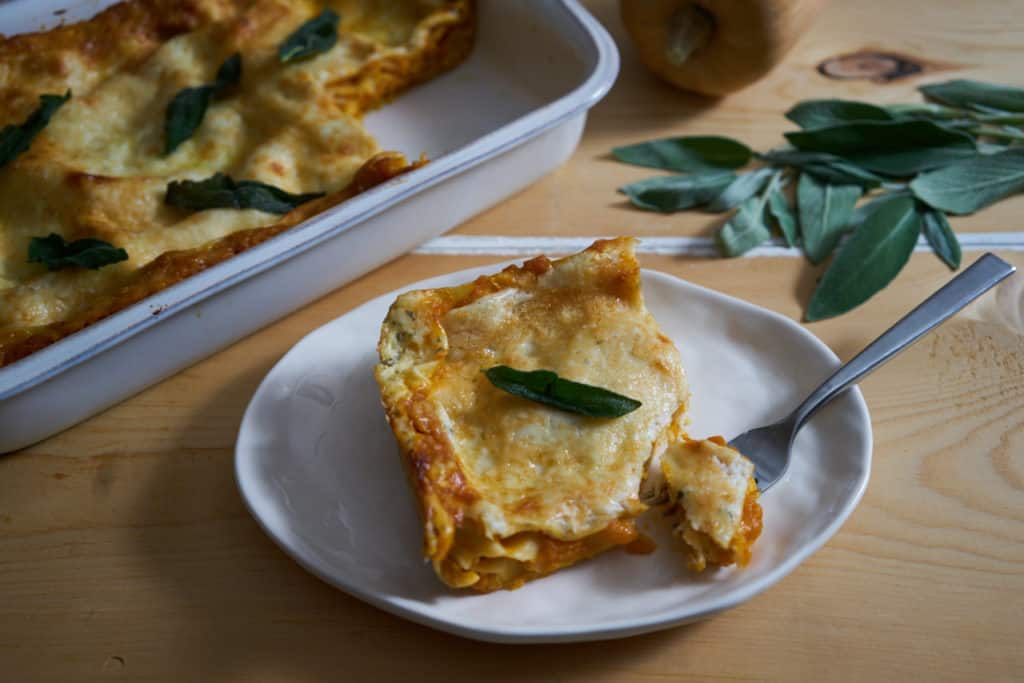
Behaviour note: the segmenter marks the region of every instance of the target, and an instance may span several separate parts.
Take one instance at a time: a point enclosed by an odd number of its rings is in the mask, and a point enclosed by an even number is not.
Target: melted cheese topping
[[[277,223],[281,217],[253,210],[211,210],[190,214],[162,204],[168,181],[205,178],[217,172],[268,183],[294,193],[336,193],[349,185],[359,168],[380,150],[359,121],[362,111],[389,94],[439,69],[422,62],[440,25],[465,22],[465,2],[437,0],[316,0],[197,0],[177,8],[179,13],[201,4],[205,16],[180,22],[194,28],[158,41],[147,52],[111,27],[109,38],[84,31],[79,54],[72,55],[55,40],[49,51],[74,93],[24,154],[0,170],[0,332],[50,325],[82,313],[99,297],[125,285],[134,273],[163,253],[194,248],[239,231]],[[168,156],[162,155],[164,113],[168,102],[180,89],[211,82],[219,65],[236,50],[243,54],[242,84],[213,102],[193,137]],[[97,236],[127,250],[130,260],[92,271],[74,268],[48,274],[43,265],[26,263],[29,240],[55,232],[68,240]],[[38,92],[64,92],[53,75],[34,83],[20,58],[31,46],[16,51],[17,37],[0,44],[0,100],[17,104],[8,117],[0,114],[0,125],[21,121]],[[326,5],[342,15],[338,43],[326,53],[284,66],[277,61],[277,44]],[[93,53],[101,77],[88,74],[84,64]],[[132,16],[125,7],[110,11],[130,24]],[[110,56],[120,48],[119,38],[125,38],[123,59]],[[47,54],[35,55],[45,65]]]
[[[618,517],[638,512],[637,490],[652,449],[683,399],[682,371],[674,347],[663,339],[649,313],[627,299],[588,289],[573,291],[560,268],[541,277],[533,290],[506,289],[449,312],[441,319],[448,343],[446,362],[430,397],[443,417],[446,432],[480,498],[471,509],[495,536],[508,536],[525,529],[541,530],[558,539],[574,539],[596,532]],[[548,369],[564,378],[606,388],[642,401],[642,408],[618,419],[595,419],[555,410],[509,394],[492,386],[480,370],[500,364],[524,370]]]
[[[631,526],[613,541],[588,548],[566,545],[604,533],[647,509],[637,498],[647,463],[664,447],[666,436],[681,418],[689,395],[678,353],[643,305],[631,239],[599,242],[583,253],[552,263],[542,258],[460,288],[414,292],[398,297],[383,326],[377,375],[390,419],[424,508],[427,551],[443,579],[454,585],[473,585],[488,568],[480,556],[529,562],[539,556],[544,539],[556,539],[561,556],[547,572],[636,537]],[[642,401],[640,409],[616,419],[590,418],[567,413],[508,394],[491,385],[481,370],[501,364],[524,370],[549,369],[568,379],[604,387]],[[450,552],[463,575],[444,565]]]

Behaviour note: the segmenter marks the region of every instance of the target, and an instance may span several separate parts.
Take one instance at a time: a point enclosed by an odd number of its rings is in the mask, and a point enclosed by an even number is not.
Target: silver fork
[[[731,440],[729,444],[755,463],[755,476],[759,488],[763,493],[781,478],[789,465],[791,448],[797,433],[810,417],[849,387],[902,351],[1016,270],[1014,266],[987,252],[973,264],[922,303],[840,368],[817,388],[790,414],[779,422],[747,431]]]

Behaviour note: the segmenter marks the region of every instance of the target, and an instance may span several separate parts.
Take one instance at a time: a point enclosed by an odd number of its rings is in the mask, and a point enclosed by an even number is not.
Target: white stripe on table
[[[432,240],[419,247],[414,253],[422,255],[473,255],[526,256],[540,254],[567,254],[582,250],[601,237],[502,236],[446,235]],[[638,253],[706,257],[719,256],[713,237],[641,237],[637,249]],[[962,233],[958,235],[963,251],[1024,251],[1024,233]],[[747,252],[746,256],[777,257],[796,257],[802,255],[799,249],[787,247],[781,239],[775,238],[770,243]],[[915,251],[929,251],[929,247],[922,236]]]

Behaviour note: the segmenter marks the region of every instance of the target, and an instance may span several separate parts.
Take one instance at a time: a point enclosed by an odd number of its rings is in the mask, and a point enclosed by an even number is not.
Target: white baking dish
[[[612,38],[575,0],[480,0],[478,44],[469,60],[453,71],[419,87],[367,117],[367,126],[384,148],[400,150],[413,157],[425,151],[433,162],[316,216],[293,229],[0,370],[0,453],[21,448],[74,424],[168,376],[473,216],[552,171],[573,153],[582,131],[587,111],[610,89],[618,70],[618,56]],[[0,4],[0,33],[11,34],[87,17],[112,2],[52,0],[20,0]]]

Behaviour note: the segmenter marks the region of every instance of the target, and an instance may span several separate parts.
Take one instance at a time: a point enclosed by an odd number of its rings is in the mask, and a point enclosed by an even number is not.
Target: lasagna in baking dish
[[[450,68],[469,55],[474,29],[472,0],[130,0],[111,7],[90,20],[40,33],[0,38],[0,366],[8,364],[103,317],[272,236],[345,199],[421,164],[380,148],[361,123],[362,114],[410,86]]]
[[[543,256],[458,287],[403,293],[391,307],[382,327],[376,373],[388,419],[398,441],[408,477],[417,496],[424,523],[425,552],[439,577],[448,585],[485,591],[513,587],[616,547],[639,541],[636,518],[659,501],[667,506],[689,478],[674,476],[642,495],[649,466],[680,441],[689,393],[678,351],[645,307],[632,239],[600,241],[581,253],[554,262]],[[747,555],[706,555],[710,564],[744,563]],[[709,518],[695,511],[678,523],[702,524]],[[707,528],[713,542],[726,537]],[[516,377],[527,382],[517,389]]]

